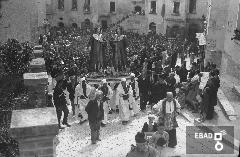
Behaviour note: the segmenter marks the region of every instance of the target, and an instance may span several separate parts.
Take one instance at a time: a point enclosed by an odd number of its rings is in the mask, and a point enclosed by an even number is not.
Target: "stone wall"
[[[240,57],[240,42],[237,40],[231,40],[231,39],[234,35],[235,28],[236,30],[238,17],[237,17],[239,9],[239,0],[227,0],[229,1],[221,0],[212,0],[213,4],[212,5],[210,22],[209,27],[208,43],[209,42],[211,41],[216,43],[216,45],[212,47],[208,47],[208,49],[206,57],[207,60],[211,60],[215,61],[221,69],[221,73],[223,78],[225,75],[237,78],[239,81],[240,79],[240,61],[239,63]],[[209,55],[213,52],[219,52],[222,54],[217,57],[213,55],[213,56]]]
[[[56,115],[56,112],[54,108],[37,108],[39,109],[21,110],[14,110],[12,114],[12,118],[10,132],[11,137],[12,137],[18,141],[20,156],[21,157],[52,157],[56,156],[56,153],[54,144],[55,138],[58,133],[59,129],[58,128],[58,123]]]
[[[31,41],[33,42],[37,40],[38,34],[38,30],[41,25],[42,21],[42,19],[46,18],[45,7],[45,1],[41,0],[36,0],[32,1],[28,0],[9,0],[5,1],[1,1],[2,9],[1,7],[1,12],[2,16],[0,22],[0,42],[4,42],[9,38],[14,38],[21,42],[27,41]]]
[[[220,0],[212,0],[212,4],[210,16],[208,29],[207,42],[213,41],[215,44],[212,48],[208,43],[207,47],[205,59],[205,66],[208,61],[212,61],[219,66],[220,66],[221,63],[218,62],[218,64],[216,61],[222,60],[221,54],[216,56],[211,54],[214,53],[216,54],[220,52],[224,52],[225,32],[225,25],[227,22],[228,10],[229,4],[228,2],[230,1]]]

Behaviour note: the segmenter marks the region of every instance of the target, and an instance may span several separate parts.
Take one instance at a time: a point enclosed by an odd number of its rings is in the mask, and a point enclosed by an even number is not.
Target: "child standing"
[[[169,139],[169,135],[165,130],[164,132],[165,128],[164,123],[159,123],[157,127],[157,131],[153,134],[151,139],[150,140],[150,145],[151,145],[157,149],[161,154],[161,157],[164,155],[163,150],[167,145],[168,147]]]

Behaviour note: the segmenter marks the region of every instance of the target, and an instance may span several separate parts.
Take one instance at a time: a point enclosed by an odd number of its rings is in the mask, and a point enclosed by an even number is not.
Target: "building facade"
[[[2,0],[4,1],[0,1],[1,5],[0,12],[0,42],[4,42],[9,38],[14,38],[21,42],[28,41],[36,41],[42,29],[44,19],[46,18],[46,6],[45,1],[39,0]]]
[[[226,76],[234,78],[240,81],[240,61],[239,63],[240,57],[240,34],[235,32],[235,30],[240,30],[240,23],[239,0],[227,0],[229,1],[221,0],[211,0],[211,8],[208,33],[207,40],[208,45],[207,46],[206,58],[206,62],[214,62],[221,69],[221,73],[222,77]]]
[[[195,39],[195,33],[201,32],[202,20],[201,21],[202,15],[206,16],[207,11],[208,0],[32,0],[34,1],[26,0],[21,0],[17,1],[11,0],[3,0],[1,3],[1,20],[0,25],[1,29],[0,31],[2,40],[6,40],[8,38],[15,38],[21,41],[35,41],[37,36],[41,33],[45,17],[51,26],[70,26],[84,28],[92,28],[99,24],[104,28],[108,27],[110,24],[115,23],[130,14],[135,14],[119,23],[125,30],[129,30],[141,33],[147,33],[150,31],[154,31],[158,33],[166,34],[170,37],[174,37],[178,34],[181,34],[187,37]]]

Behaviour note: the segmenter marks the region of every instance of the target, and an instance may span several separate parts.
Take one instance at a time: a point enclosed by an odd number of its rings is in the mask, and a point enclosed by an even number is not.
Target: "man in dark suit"
[[[139,87],[140,103],[140,108],[143,112],[144,111],[146,110],[146,106],[148,101],[148,93],[150,85],[150,82],[149,81],[146,77],[142,76],[141,76],[138,81]]]
[[[186,62],[183,64],[182,65],[180,69],[176,71],[176,74],[179,75],[180,81],[180,83],[185,82],[187,82],[188,70],[186,68]]]
[[[103,112],[104,114],[103,107],[103,101],[102,103],[103,92],[101,91],[97,91],[95,95],[95,99],[90,100],[85,109],[85,110],[88,114],[89,125],[91,130],[91,138],[92,144],[96,144],[97,141],[101,141],[99,137],[100,135],[100,130],[101,122],[103,119]]]
[[[69,111],[67,107],[67,103],[63,88],[64,88],[63,85],[64,81],[63,80],[59,80],[56,85],[55,89],[54,90],[53,96],[54,104],[56,108],[57,115],[58,121],[59,129],[64,129],[61,126],[60,120],[61,121],[62,112],[64,112],[64,116],[62,124],[67,126],[70,127],[70,126],[67,121],[68,117]]]
[[[73,117],[75,114],[75,106],[74,102],[75,96],[75,89],[77,85],[75,81],[75,76],[71,76],[67,82],[67,90],[69,93],[69,98],[71,102],[72,110]]]

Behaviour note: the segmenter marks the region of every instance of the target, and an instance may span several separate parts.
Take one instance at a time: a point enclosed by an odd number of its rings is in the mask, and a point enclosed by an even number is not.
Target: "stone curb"
[[[219,89],[217,94],[217,98],[219,103],[219,105],[221,108],[226,117],[231,121],[236,120],[237,114],[236,116],[235,111],[234,109],[223,92],[221,89]]]
[[[191,116],[191,113],[188,113],[186,110],[184,113],[183,111],[180,115],[190,122],[194,124],[195,126],[200,127],[204,126],[204,128],[206,128],[210,133],[210,131],[213,132],[217,130],[219,130],[221,129],[216,126],[216,130],[215,128],[214,130],[209,128],[208,125],[205,124],[198,121],[199,120],[193,117],[195,116]],[[239,147],[240,143],[239,140],[238,140],[233,137],[229,137],[234,139],[234,149],[237,151],[239,151]],[[223,142],[229,146],[233,146],[233,144],[229,141],[226,140]],[[216,125],[212,125],[210,126],[214,126]]]

